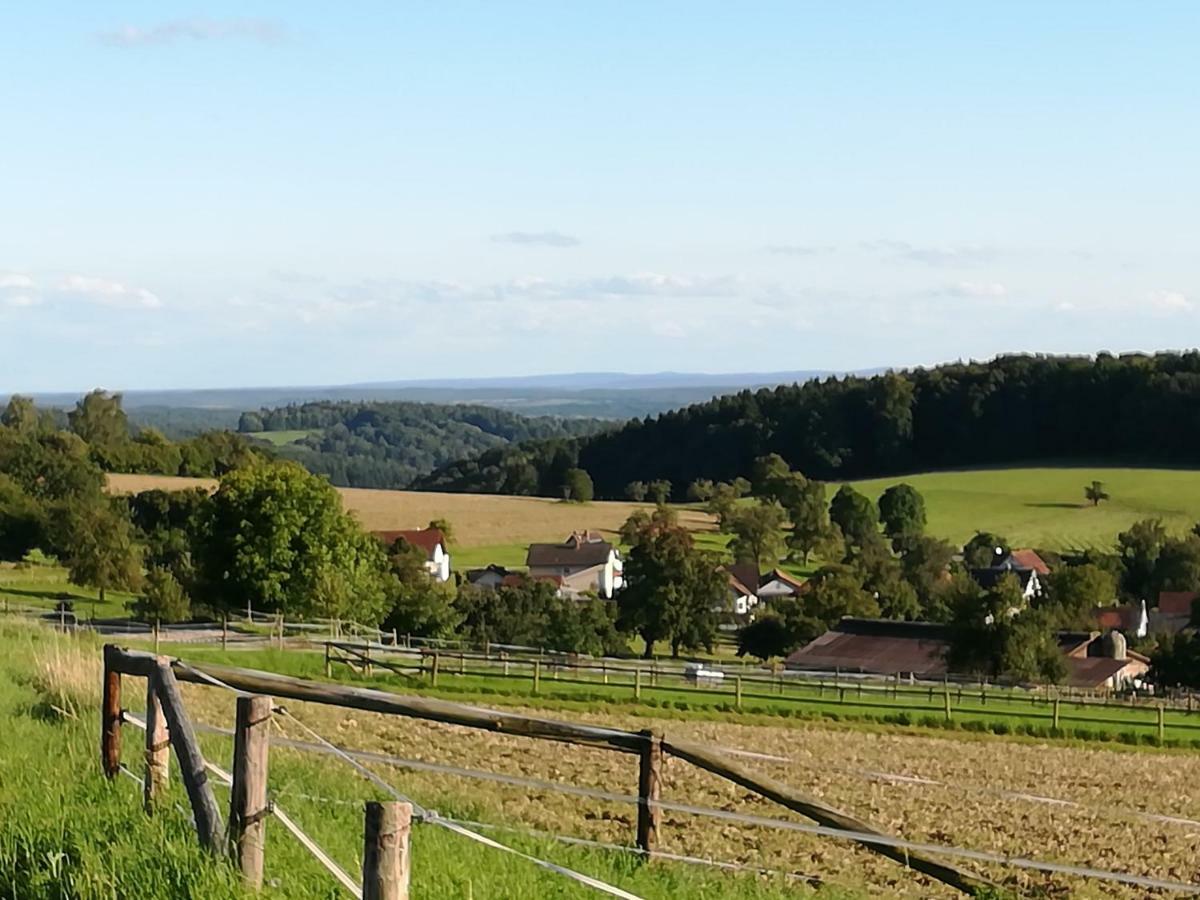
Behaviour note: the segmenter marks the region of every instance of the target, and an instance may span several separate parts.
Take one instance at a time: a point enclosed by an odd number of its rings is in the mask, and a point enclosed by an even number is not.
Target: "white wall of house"
[[[449,580],[451,571],[451,555],[445,551],[440,543],[435,548],[432,557],[425,562],[426,569],[438,582],[445,582]]]

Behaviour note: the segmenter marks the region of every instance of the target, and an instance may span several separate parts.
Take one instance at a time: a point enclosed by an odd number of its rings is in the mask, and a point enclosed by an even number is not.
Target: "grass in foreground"
[[[98,766],[99,642],[86,636],[64,638],[44,629],[3,624],[0,633],[8,650],[0,660],[0,718],[5,734],[0,753],[0,896],[15,898],[133,898],[152,897],[227,898],[243,894],[230,865],[207,858],[197,846],[177,777],[159,813],[151,818],[142,813],[140,787],[124,775],[109,783]],[[414,831],[413,894],[422,897],[594,897],[591,890],[517,858],[421,824]],[[590,874],[648,898],[780,898],[812,893],[788,879],[728,874],[702,867],[665,864],[643,865],[630,855],[567,846],[535,837],[497,833],[498,839],[522,851]],[[356,874],[361,864],[362,800],[383,798],[381,793],[336,761],[304,757],[280,749],[271,756],[271,785],[280,802],[347,871]],[[340,896],[330,877],[276,822],[267,826],[267,897],[319,898]],[[447,815],[469,819],[485,812],[469,795],[418,797]],[[140,732],[126,726],[122,758],[131,771],[140,772]],[[228,766],[230,740],[220,736],[202,736],[206,755]],[[126,679],[125,704],[139,710],[140,679]],[[859,895],[823,890],[821,897],[848,899]],[[228,789],[217,787],[219,804],[228,803]],[[334,804],[305,798],[299,794],[337,800]],[[232,699],[219,695],[231,710]]]

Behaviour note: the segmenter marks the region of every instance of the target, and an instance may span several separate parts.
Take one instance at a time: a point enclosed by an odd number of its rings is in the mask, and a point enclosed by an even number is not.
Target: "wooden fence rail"
[[[238,730],[242,735],[234,766],[235,779],[231,823],[238,822],[239,846],[247,841],[247,823],[255,820],[265,801],[265,748],[257,765],[251,731],[269,712],[269,696],[435,721],[486,731],[570,743],[638,756],[638,812],[636,844],[649,857],[655,852],[661,821],[661,761],[664,755],[673,755],[825,825],[846,831],[848,838],[972,896],[991,887],[982,877],[922,852],[898,849],[859,838],[887,835],[872,825],[775,780],[758,775],[717,750],[650,731],[637,733],[522,715],[443,701],[333,684],[324,684],[267,672],[218,665],[197,666],[107,644],[105,651],[102,760],[106,773],[116,774],[120,755],[120,676],[144,676],[158,681],[158,691],[183,776],[193,802],[198,834],[205,845],[212,847],[219,817],[205,781],[194,774],[205,766],[178,694],[177,681],[205,684],[216,683],[255,695],[259,705],[239,703]],[[364,865],[369,856],[378,867],[371,885],[407,885],[407,853],[403,865],[381,851],[371,832],[405,832],[402,810],[368,809]],[[364,897],[399,898],[405,893],[368,893],[368,873],[364,867]],[[241,858],[242,869],[251,884],[255,866]]]

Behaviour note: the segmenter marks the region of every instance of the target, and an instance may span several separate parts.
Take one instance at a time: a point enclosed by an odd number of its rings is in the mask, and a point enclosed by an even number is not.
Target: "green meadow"
[[[980,529],[998,533],[1016,545],[1058,549],[1111,546],[1117,534],[1139,519],[1160,517],[1171,530],[1185,531],[1200,520],[1200,471],[1180,469],[1120,468],[1065,466],[940,472],[853,482],[855,487],[875,500],[888,486],[905,481],[925,496],[929,532],[961,545]],[[1102,482],[1111,499],[1094,508],[1084,498],[1084,487],[1095,479]],[[830,485],[830,496],[838,486]]]

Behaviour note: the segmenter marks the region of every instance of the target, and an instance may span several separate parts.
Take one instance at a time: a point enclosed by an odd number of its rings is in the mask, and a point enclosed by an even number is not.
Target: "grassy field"
[[[68,600],[74,604],[74,612],[81,620],[125,617],[129,615],[128,604],[135,595],[119,591],[107,591],[104,603],[98,602],[98,593],[95,589],[78,586],[68,580],[67,570],[58,566],[17,567],[10,563],[0,563],[0,603],[6,602],[15,606],[25,605],[53,610],[60,600]]]
[[[62,638],[45,629],[0,625],[6,652],[0,659],[0,718],[5,736],[0,755],[0,895],[25,900],[180,897],[202,900],[243,896],[231,866],[205,857],[197,846],[173,761],[171,790],[159,814],[150,819],[142,812],[140,787],[123,775],[109,783],[100,773],[97,759],[100,643],[89,638]],[[417,825],[413,838],[413,896],[435,898],[594,897],[594,891],[519,859],[430,826]],[[790,879],[733,874],[706,867],[667,864],[642,865],[628,854],[574,847],[526,833],[488,832],[497,839],[524,852],[593,875],[646,898],[780,898],[813,893]],[[270,753],[271,794],[349,873],[361,870],[362,800],[387,797],[338,761],[277,747]],[[520,815],[539,806],[526,792],[441,777],[403,775],[381,766],[378,774],[429,807],[451,817],[532,826]],[[276,823],[267,824],[265,898],[331,898],[340,896],[330,876]],[[184,686],[190,716],[198,723],[229,726],[234,699],[227,693]],[[359,728],[356,718],[295,704],[295,714],[340,742]],[[228,767],[232,742],[225,736],[201,733],[205,756]],[[130,771],[141,772],[141,735],[126,726],[121,758]],[[582,818],[576,801],[568,819],[563,807],[539,821],[557,832]],[[820,891],[828,900],[856,900],[866,895],[856,889]],[[277,735],[304,738],[303,733],[277,716]],[[136,681],[128,678],[129,706],[141,711]],[[228,789],[217,785],[218,805],[228,805]]]
[[[1160,517],[1169,528],[1184,531],[1200,520],[1200,470],[1081,467],[1039,467],[933,473],[856,482],[855,487],[875,499],[889,486],[902,481],[913,485],[925,498],[930,532],[961,545],[978,530],[988,530],[1009,538],[1014,544],[1055,549],[1096,546],[1110,547],[1118,533],[1140,518]],[[1084,486],[1094,480],[1103,482],[1112,499],[1094,508],[1084,500]]]
[[[316,432],[309,430],[282,430],[280,431],[267,431],[248,434],[247,437],[264,442],[277,447],[295,443]]]
[[[876,499],[889,485],[904,481],[916,487],[925,497],[931,533],[961,544],[977,530],[993,530],[1018,545],[1057,549],[1111,545],[1118,533],[1140,518],[1159,517],[1174,530],[1184,530],[1200,519],[1200,471],[1066,466],[942,472],[855,482],[856,487]],[[578,506],[544,498],[352,489],[341,489],[345,504],[368,529],[420,528],[433,518],[448,518],[456,531],[455,563],[460,569],[493,563],[522,566],[528,542],[560,540],[573,529],[592,528],[612,537],[633,510],[650,508],[648,504],[603,501]],[[110,475],[111,489],[125,493],[157,487],[170,489],[214,483],[208,480],[136,475]],[[715,533],[712,518],[692,505],[679,505],[680,520],[697,534],[699,543],[712,549],[722,548],[728,539]],[[1082,488],[1092,480],[1103,481],[1112,499],[1094,508],[1084,501]]]

